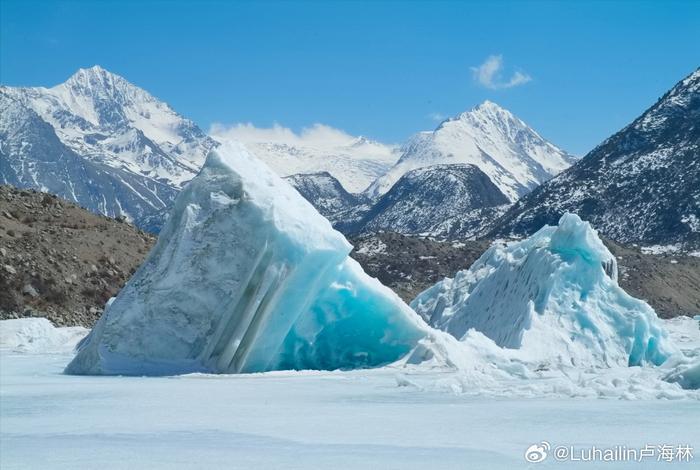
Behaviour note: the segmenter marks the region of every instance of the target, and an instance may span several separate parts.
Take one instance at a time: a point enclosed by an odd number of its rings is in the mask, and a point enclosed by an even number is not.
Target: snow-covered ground
[[[61,375],[68,356],[3,354],[0,360],[2,379],[0,465],[3,469],[28,468],[330,468],[524,468],[528,465],[523,456],[527,446],[545,440],[564,445],[641,448],[645,443],[700,446],[698,431],[700,408],[697,401],[632,401],[581,399],[495,398],[423,391],[397,379],[397,374],[390,370],[325,373],[274,373],[233,376],[188,376],[168,378],[83,377]],[[610,468],[654,468],[659,464],[654,458],[645,465],[629,463]],[[550,461],[538,465],[564,468],[566,464]]]
[[[581,452],[590,447],[640,449],[647,445],[691,446],[696,454],[700,448],[700,402],[692,394],[649,400],[637,400],[567,397],[565,390],[547,394],[548,381],[524,380],[519,391],[503,382],[501,391],[481,389],[450,372],[390,367],[348,372],[275,372],[241,375],[189,375],[173,377],[137,377],[71,376],[61,373],[73,355],[66,353],[79,337],[75,330],[37,328],[36,319],[0,322],[3,340],[0,344],[0,469],[8,469],[244,468],[380,468],[384,469],[431,468],[602,468],[696,468],[699,456],[689,462],[669,464],[658,461],[659,450],[641,462],[557,462],[551,454],[541,463],[529,463],[524,459],[525,449],[544,440],[553,446],[576,446]],[[697,349],[700,343],[696,320],[683,319],[667,322],[669,333],[685,349]],[[530,397],[522,393],[529,386]]]

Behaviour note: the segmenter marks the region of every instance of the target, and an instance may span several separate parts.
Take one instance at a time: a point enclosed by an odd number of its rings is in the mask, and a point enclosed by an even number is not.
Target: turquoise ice
[[[470,269],[459,272],[453,279],[445,279],[418,296],[410,305],[432,326],[444,330],[463,341],[468,341],[470,329],[480,332],[505,349],[518,351],[518,358],[541,367],[578,366],[610,367],[624,365],[661,364],[675,351],[653,309],[643,301],[631,297],[617,284],[617,263],[591,226],[573,214],[565,214],[556,226],[546,226],[529,238],[508,244],[496,243],[475,262]]]
[[[393,362],[408,353],[431,329],[390,290],[365,274],[357,263],[348,257],[352,246],[305,199],[239,145],[226,144],[210,154],[201,173],[181,193],[152,253],[107,309],[87,338],[80,344],[78,354],[65,371],[75,374],[165,375],[192,372],[234,373],[289,369],[330,369],[371,367]]]

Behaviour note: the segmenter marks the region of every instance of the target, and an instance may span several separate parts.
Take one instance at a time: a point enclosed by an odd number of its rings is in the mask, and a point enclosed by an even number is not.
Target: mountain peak
[[[192,122],[182,117],[166,104],[120,76],[96,66],[79,69],[63,83],[52,87],[20,88],[8,87],[0,90],[0,127],[4,126],[0,138],[1,149],[14,148],[11,158],[12,166],[3,165],[5,156],[0,157],[0,181],[9,181],[59,194],[95,212],[111,216],[126,216],[145,227],[154,228],[159,221],[164,207],[169,205],[183,184],[196,174],[210,149],[217,144]]]
[[[442,128],[444,124],[456,121],[466,122],[471,124],[487,122],[493,122],[498,123],[502,122],[519,123],[519,127],[529,127],[509,111],[492,101],[486,100],[471,109],[471,110],[463,112],[455,117],[443,121],[438,128]]]
[[[699,68],[679,82],[662,98],[660,103],[661,105],[687,107],[697,100],[698,94],[700,94],[700,68]]]
[[[495,119],[500,120],[516,120],[515,116],[508,110],[489,100],[485,100],[485,101],[472,109],[472,110],[462,114],[462,116],[477,117],[487,118],[491,120]]]
[[[55,89],[66,88],[70,90],[73,94],[89,96],[94,96],[113,97],[120,94],[127,93],[136,93],[141,90],[122,77],[105,69],[98,65],[87,68],[80,68],[64,83],[56,86]]]
[[[468,163],[476,165],[494,181],[498,187],[510,200],[514,201],[540,184],[570,166],[573,157],[544,139],[525,123],[510,112],[493,102],[487,100],[472,109],[441,123],[433,132],[415,134],[402,149],[403,153],[394,168],[375,182],[367,191],[372,198],[389,190],[404,173],[416,168],[438,164]]]
[[[473,108],[473,110],[502,110],[506,110],[500,106],[494,102],[493,102],[489,100],[485,100],[480,104]]]
[[[123,78],[105,69],[98,65],[86,68],[79,68],[67,81],[67,83],[83,83],[89,81],[96,81],[113,80],[117,79],[124,80]]]
[[[96,64],[91,67],[85,68],[80,68],[79,71],[83,71],[93,73],[111,73],[99,65],[97,64]]]

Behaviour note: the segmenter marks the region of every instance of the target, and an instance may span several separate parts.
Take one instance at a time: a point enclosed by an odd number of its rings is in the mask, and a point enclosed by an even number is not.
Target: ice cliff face
[[[430,330],[393,292],[365,274],[356,262],[347,257],[352,247],[305,199],[238,144],[227,144],[210,154],[202,171],[179,195],[153,252],[105,312],[66,370],[72,374],[167,374],[193,372],[249,372],[294,368],[331,369],[375,366],[395,361],[411,350]]]
[[[495,244],[469,269],[458,273],[453,279],[446,279],[419,295],[410,305],[431,325],[444,330],[466,343],[473,342],[474,330],[486,336],[502,348],[516,350],[518,360],[546,368],[577,367],[606,367],[663,363],[673,350],[654,311],[645,302],[632,298],[618,286],[616,262],[589,224],[572,214],[565,214],[556,226],[547,226],[528,239],[505,246]]]

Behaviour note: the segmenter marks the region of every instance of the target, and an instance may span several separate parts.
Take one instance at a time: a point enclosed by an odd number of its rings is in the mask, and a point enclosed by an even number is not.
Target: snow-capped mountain
[[[298,174],[329,173],[341,183],[344,189],[351,193],[360,193],[379,177],[383,175],[397,162],[399,155],[399,147],[392,145],[388,145],[359,136],[352,136],[332,128],[318,124],[297,135],[288,129],[277,126],[270,129],[257,129],[250,125],[243,124],[227,129],[220,126],[212,126],[211,133],[215,139],[222,142],[229,140],[241,142],[279,175],[283,177]]]
[[[354,233],[365,233],[385,231],[442,238],[465,238],[474,236],[483,226],[485,220],[492,220],[503,212],[509,201],[488,176],[475,165],[465,164],[443,164],[412,170],[403,175],[391,189],[378,199],[351,230],[345,230]]]
[[[337,222],[341,214],[363,203],[364,199],[359,195],[348,193],[337,179],[327,172],[320,172],[309,174],[298,174],[285,177],[284,179],[288,182],[325,217],[333,223]]]
[[[216,143],[192,122],[182,117],[166,104],[119,76],[96,66],[86,69],[81,69],[64,83],[51,88],[30,88],[0,87],[3,111],[1,118],[3,163],[0,169],[0,182],[52,191],[93,211],[112,216],[125,216],[136,221],[169,205],[180,187],[194,176],[201,166],[207,153]]]
[[[97,213],[114,216],[129,216],[137,220],[142,216],[166,207],[178,191],[166,183],[140,175],[124,169],[111,167],[97,160],[86,159],[64,144],[57,135],[54,128],[40,117],[35,111],[7,93],[4,89],[0,89],[0,183],[25,188],[35,188],[55,194]]]
[[[401,176],[411,170],[433,165],[463,163],[475,165],[487,175],[500,190],[512,202],[568,167],[576,159],[544,139],[522,121],[508,111],[489,101],[485,101],[474,109],[442,122],[434,131],[422,132],[414,136],[403,146],[401,157],[395,166],[371,185],[367,192],[369,196],[375,198],[386,192],[398,181]]]
[[[677,84],[651,107],[629,125],[605,141],[568,170],[535,190],[513,206],[496,225],[493,235],[523,235],[533,233],[545,224],[554,224],[565,211],[575,212],[595,225],[602,234],[619,242],[651,244],[684,244],[689,248],[700,245],[700,125],[700,68]]]

